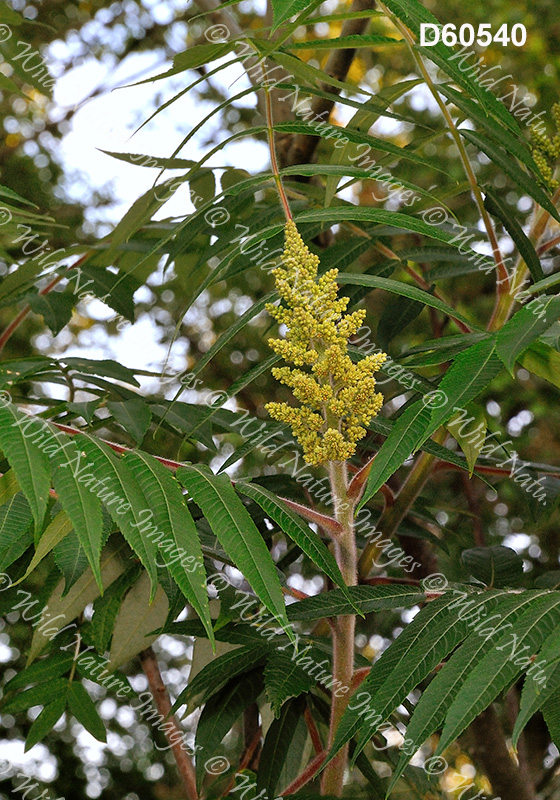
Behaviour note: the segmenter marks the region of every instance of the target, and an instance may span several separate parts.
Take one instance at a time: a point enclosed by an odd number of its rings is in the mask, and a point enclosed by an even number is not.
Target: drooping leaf
[[[123,460],[115,456],[109,447],[94,437],[81,433],[76,439],[76,443],[85,455],[85,468],[102,487],[96,493],[106,507],[125,538],[139,558],[150,576],[152,587],[151,600],[154,596],[157,584],[157,546],[148,536],[145,530],[146,514],[150,509],[150,504],[142,492],[128,466]],[[83,473],[84,466],[80,465],[80,469]]]
[[[61,697],[57,697],[44,707],[38,716],[34,721],[27,735],[25,743],[24,752],[28,751],[36,744],[45,738],[52,730],[66,709],[66,694]]]
[[[489,212],[498,217],[516,245],[521,256],[525,262],[534,281],[541,281],[544,277],[539,257],[533,245],[515,218],[513,209],[508,208],[498,196],[489,188],[485,186],[484,191],[486,195],[484,203]]]
[[[538,597],[542,597],[544,593],[527,592],[501,597],[497,606],[490,611],[480,623],[474,618],[475,627],[469,637],[444,665],[422,695],[415,709],[407,729],[406,737],[413,743],[407,753],[402,753],[393,775],[389,791],[396,782],[416,749],[443,724],[447,712],[459,689],[482,656],[496,646],[496,637],[503,630],[510,629],[526,608],[533,604]],[[470,628],[474,624],[469,618],[474,608],[466,592],[458,595],[457,603],[462,607],[458,614],[463,613]]]
[[[152,513],[153,524],[157,527],[157,546],[161,553],[158,557],[158,563],[168,569],[177,584],[202,621],[211,641],[214,641],[206,584],[206,577],[202,552],[197,530],[177,482],[163,465],[154,458],[142,452],[126,455],[125,460],[147,499]]]
[[[297,697],[289,699],[282,707],[279,718],[274,719],[267,732],[263,746],[257,778],[257,793],[266,789],[266,797],[274,797],[286,758],[293,738],[305,707],[306,699]]]
[[[98,597],[93,606],[93,616],[91,622],[91,633],[94,644],[98,652],[102,654],[108,649],[113,632],[116,618],[120,609],[125,595],[137,579],[139,575],[139,568],[134,565],[114,581],[102,597]]]
[[[292,697],[296,697],[307,691],[316,684],[317,679],[302,668],[292,656],[276,649],[268,658],[264,673],[267,697],[270,703],[275,716],[278,717],[283,704]],[[317,663],[321,658],[316,658]]]
[[[239,570],[243,573],[267,609],[278,618],[280,624],[287,624],[286,612],[280,584],[273,561],[262,537],[234,490],[228,477],[224,475],[213,475],[209,469],[198,466],[181,467],[177,472],[177,477],[184,484],[195,501],[199,505],[218,539]]]
[[[472,327],[472,322],[468,320],[460,313],[436,297],[415,286],[403,282],[368,274],[342,273],[337,276],[337,282],[341,284],[349,284],[381,289],[405,297],[436,309]]]
[[[87,731],[99,741],[106,742],[106,731],[105,726],[91,698],[86,690],[80,682],[73,681],[68,690],[67,699],[69,710],[72,714],[84,727]]]
[[[187,705],[189,710],[206,702],[219,691],[232,679],[238,675],[256,667],[262,663],[270,649],[270,645],[266,642],[237,648],[215,658],[202,668],[178,696],[171,711],[176,712],[182,705]]]
[[[233,680],[220,691],[208,700],[201,714],[197,726],[195,743],[202,753],[216,753],[224,737],[238,720],[242,717],[243,710],[256,701],[263,688],[262,674],[257,670],[253,670],[239,680]],[[199,791],[206,774],[204,758],[199,758],[196,763],[197,783]]]
[[[101,502],[90,488],[92,480],[95,484],[95,478],[82,469],[80,476],[76,473],[81,464],[81,454],[75,442],[69,439],[65,444],[51,455],[53,470],[54,486],[62,506],[73,526],[74,531],[101,589],[101,579],[99,561],[102,543],[103,523]],[[64,552],[68,553],[68,536],[65,543],[61,541],[57,546],[59,553]],[[88,477],[87,482],[82,479]]]
[[[520,555],[510,548],[499,545],[494,546],[472,548],[462,552],[461,559],[473,577],[489,586],[495,587],[512,586],[518,585],[523,573],[523,560]]]
[[[478,457],[486,441],[486,435],[487,421],[483,409],[474,404],[467,404],[467,412],[471,415],[468,420],[473,422],[463,431],[464,422],[461,412],[457,412],[448,422],[447,427],[451,434],[456,440],[459,446],[465,455],[469,468],[469,473],[471,477]]]
[[[138,445],[142,442],[150,426],[152,415],[149,405],[141,400],[127,400],[122,402],[118,402],[108,401],[106,405],[111,414],[113,415],[116,421],[120,423],[131,436]]]
[[[467,129],[461,128],[460,133],[486,155],[493,163],[502,168],[505,173],[525,192],[534,199],[537,204],[550,213],[553,218],[560,222],[560,215],[547,195],[538,185],[535,180],[520,168],[507,152],[483,135]]]
[[[33,538],[30,528],[32,521],[32,514],[28,503],[24,495],[18,492],[0,507],[0,572],[4,572],[10,565],[20,557],[33,542]]]
[[[158,631],[165,623],[169,608],[169,601],[164,590],[158,585],[154,600],[150,604],[150,579],[147,573],[143,572],[140,577],[125,597],[120,608],[115,622],[110,652],[108,670],[113,670],[128,661],[153,643],[159,634],[152,631]]]
[[[33,435],[41,432],[42,426],[10,404],[2,402],[0,406],[0,446],[15,473],[18,483],[32,510],[36,532],[41,529],[49,496],[50,482],[48,459],[38,443],[33,442]]]
[[[529,656],[535,653],[554,627],[560,623],[560,593],[554,592],[537,600],[522,616],[515,624],[515,640],[510,632],[503,635],[492,649],[474,667],[459,690],[449,710],[436,753],[440,753],[463,732],[473,719],[486,708],[502,689],[506,687],[522,670],[522,666],[517,663],[520,659],[516,655]]]
[[[81,577],[67,594],[63,598],[64,580],[59,581],[47,604],[48,614],[45,618],[46,622],[35,629],[31,644],[27,664],[31,664],[51,640],[55,638],[59,631],[74,620],[85,608],[89,603],[93,602],[100,593],[98,586],[92,571],[88,568],[85,574]],[[106,588],[124,571],[120,556],[120,548],[109,543],[102,552],[100,561],[102,585]]]
[[[257,484],[240,481],[236,485],[237,490],[254,500],[279,526],[322,571],[338,586],[345,588],[344,580],[334,557],[317,534],[310,529],[295,512],[290,509],[271,492]]]

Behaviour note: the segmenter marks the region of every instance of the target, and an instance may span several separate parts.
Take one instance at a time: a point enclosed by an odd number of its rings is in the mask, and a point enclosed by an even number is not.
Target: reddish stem
[[[297,791],[313,778],[319,771],[327,755],[326,750],[317,755],[301,774],[298,778],[297,778],[282,791],[281,795],[288,795],[293,794]]]
[[[323,747],[319,732],[317,728],[314,720],[309,709],[310,708],[306,708],[304,714],[305,719],[310,736],[312,742],[316,753],[319,754],[323,752]]]

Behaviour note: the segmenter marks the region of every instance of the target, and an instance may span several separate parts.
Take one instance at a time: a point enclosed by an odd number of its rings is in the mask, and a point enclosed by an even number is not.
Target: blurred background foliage
[[[4,0],[25,18],[16,35],[41,53],[57,81],[52,100],[19,79],[20,93],[4,91],[0,94],[0,180],[53,220],[43,231],[52,249],[95,245],[117,221],[129,196],[126,187],[135,166],[112,160],[116,180],[95,186],[85,160],[82,171],[66,162],[64,143],[87,103],[102,98],[97,108],[104,113],[103,99],[116,86],[162,71],[177,53],[202,41],[207,22],[195,4],[183,0],[107,2],[103,0]],[[120,331],[112,312],[97,302],[79,307],[64,330],[55,336],[38,313],[29,316],[6,346],[4,357],[76,354],[121,358],[130,367],[159,373],[171,348],[170,372],[192,369],[223,331],[272,288],[272,277],[255,267],[206,290],[183,320],[181,314],[200,275],[191,273],[197,255],[211,244],[211,233],[203,231],[186,246],[170,272],[156,256],[138,277],[146,284],[136,292],[136,323],[155,344],[148,358],[131,329]],[[169,756],[155,750],[152,730],[108,697],[100,707],[111,728],[107,747],[96,742],[75,723],[63,726],[30,753],[25,771],[35,771],[53,797],[163,800],[182,796]],[[512,480],[492,481],[494,489],[460,472],[437,472],[421,496],[424,512],[437,523],[443,544],[436,552],[441,568],[452,580],[469,578],[458,553],[477,544],[507,544],[523,554],[528,586],[543,572],[557,568],[560,540],[557,515],[541,514]],[[462,2],[426,0],[425,4],[442,22],[508,24],[521,22],[527,26],[527,44],[522,48],[494,46],[484,51],[486,66],[500,66],[500,75],[510,73],[536,111],[546,110],[547,129],[552,132],[550,108],[559,99],[560,17],[556,0]],[[523,459],[558,464],[560,429],[556,388],[521,369],[515,392],[505,375],[481,401],[486,408],[489,429],[512,443]],[[201,372],[202,386],[185,390],[181,400],[194,403],[206,392],[229,388],[238,377],[270,355],[266,342],[270,320],[261,314],[241,330]],[[386,345],[392,356],[443,333],[438,312],[420,315],[388,336],[389,295],[375,291],[366,298],[371,341]],[[403,49],[358,50],[348,78],[376,92],[414,74],[414,66]],[[222,463],[243,440],[235,432],[215,438],[215,450],[164,428],[144,440],[143,448],[167,457]],[[179,156],[188,159],[211,148],[227,135],[259,123],[254,95],[218,113]],[[481,321],[488,318],[494,298],[494,277],[478,272],[448,279],[444,294]],[[427,91],[410,92],[398,108],[416,123],[377,129],[379,134],[404,147],[425,127],[441,129],[441,122]],[[9,610],[0,593],[0,656],[6,681],[21,667],[32,627]],[[265,420],[264,402],[288,397],[266,372],[237,396],[237,407]],[[181,685],[192,655],[192,648],[162,636],[157,646],[171,689]],[[364,656],[371,658],[393,636],[400,619],[387,611],[360,628],[359,641]],[[156,129],[158,144],[153,156],[168,157],[195,121],[171,109]],[[259,136],[244,149],[226,149],[214,163],[245,170],[268,169],[264,140]],[[265,213],[280,221],[276,197],[268,188],[218,232],[220,237],[235,235],[235,222],[250,226]],[[214,109],[240,88],[211,78],[191,89],[191,109]],[[0,738],[1,757],[21,757],[22,741],[32,721],[19,714],[18,720],[5,715]],[[141,104],[127,122],[129,135],[169,97],[157,82],[140,87]],[[418,152],[436,158],[442,171],[463,181],[454,145],[440,138],[424,143]],[[258,29],[268,24],[262,4],[243,0],[232,11],[242,30]],[[442,174],[402,161],[397,174],[426,188],[436,183],[442,191]],[[0,227],[0,274],[21,258],[21,251],[8,230]],[[272,473],[278,469],[254,449],[237,468],[245,474]],[[466,193],[449,201],[463,225],[477,225],[476,210]],[[336,23],[320,23],[296,31],[303,38],[334,37],[340,32]],[[503,190],[506,181],[483,156],[475,166],[479,177]],[[372,181],[351,188],[362,205],[378,205],[379,187]],[[506,197],[513,213],[525,222],[530,203],[511,187]],[[402,404],[402,387],[391,380],[383,386],[388,412]],[[154,396],[175,396],[177,381],[162,387],[156,377],[146,378],[143,385]],[[100,420],[100,432],[132,446],[135,442],[120,426]],[[58,104],[58,90],[70,76],[74,81],[75,103]],[[89,93],[79,93],[79,69],[101,76]],[[171,79],[176,92],[204,73],[202,68]],[[372,247],[360,258],[364,269],[386,257]],[[6,327],[21,306],[0,308],[0,328]],[[45,592],[48,565],[34,573],[37,593]],[[320,184],[288,182],[302,194],[317,192]],[[327,0],[320,9],[329,14],[348,3]],[[291,566],[306,579],[313,575],[300,559]],[[372,29],[387,34],[391,25],[380,17]],[[558,269],[560,257],[553,250],[546,270]],[[0,797],[10,796],[10,781],[0,780]],[[142,691],[146,682],[130,668],[135,687]],[[332,117],[343,125],[349,117],[338,107]],[[365,451],[379,444],[374,433],[363,443]],[[457,769],[469,762],[457,747]],[[426,377],[440,373],[443,364],[424,370]],[[206,180],[199,193],[217,191]],[[10,76],[11,68],[4,60],[0,72]],[[303,496],[293,482],[285,490]],[[110,147],[135,152],[134,141],[126,147]],[[343,253],[345,232],[336,240]],[[393,234],[391,247],[398,249],[399,237]],[[160,225],[172,219],[163,210]],[[232,736],[230,747],[237,749],[240,743]],[[95,686],[99,698],[106,691]],[[23,397],[29,386],[20,384]]]

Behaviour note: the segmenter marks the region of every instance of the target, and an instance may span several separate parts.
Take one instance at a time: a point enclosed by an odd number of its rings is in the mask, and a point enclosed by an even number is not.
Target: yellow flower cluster
[[[383,401],[382,395],[376,392],[373,373],[379,369],[387,357],[384,353],[367,356],[355,365],[347,353],[348,340],[361,327],[366,310],[345,314],[349,298],[338,298],[337,270],[333,269],[318,277],[319,260],[305,245],[293,221],[286,224],[283,265],[274,270],[276,284],[284,306],[267,305],[267,311],[287,329],[286,339],[270,339],[269,344],[274,351],[297,367],[308,366],[308,371],[287,367],[273,368],[273,375],[282,383],[290,387],[302,406],[293,408],[286,403],[268,403],[265,408],[273,418],[289,424],[302,447],[305,461],[318,466],[330,461],[344,461],[356,451],[356,442],[366,435],[366,427],[379,410]]]
[[[546,135],[535,130],[532,131],[532,151],[533,158],[551,191],[557,190],[559,183],[554,177],[555,167],[560,157],[560,104],[555,104],[552,110],[555,123],[558,133],[551,138]]]

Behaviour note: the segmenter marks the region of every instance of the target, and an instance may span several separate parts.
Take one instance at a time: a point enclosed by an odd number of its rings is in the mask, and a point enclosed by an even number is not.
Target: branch
[[[169,743],[176,762],[177,767],[183,782],[188,800],[197,800],[196,777],[194,768],[190,758],[182,744],[182,740],[184,732],[174,716],[170,714],[172,706],[166,686],[163,682],[157,659],[151,646],[140,653],[140,660],[159,714],[168,719],[172,729],[168,730],[166,725],[165,735]]]

